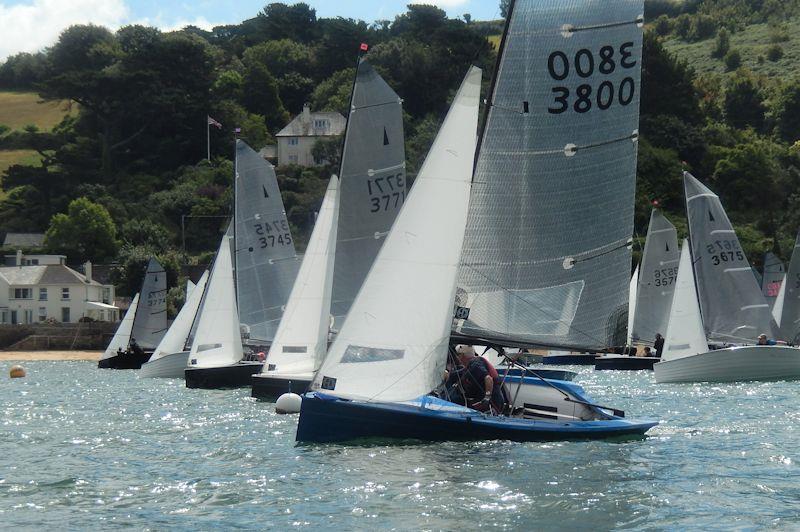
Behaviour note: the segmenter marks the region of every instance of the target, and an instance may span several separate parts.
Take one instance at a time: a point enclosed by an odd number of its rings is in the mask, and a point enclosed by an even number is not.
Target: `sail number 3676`
[[[562,82],[573,72],[581,78],[589,78],[598,73],[602,75],[610,75],[618,69],[632,69],[638,64],[633,55],[634,42],[625,42],[617,48],[609,45],[602,46],[596,54],[587,48],[579,49],[572,58],[562,51],[553,51],[548,58],[548,71],[551,78],[556,81]],[[606,111],[616,102],[625,107],[633,102],[636,88],[633,77],[624,77],[617,86],[610,80],[601,81],[596,87],[588,83],[578,85],[573,92],[568,86],[552,86],[553,103],[547,108],[550,114],[561,114],[571,109],[578,113],[587,113],[594,107]]]

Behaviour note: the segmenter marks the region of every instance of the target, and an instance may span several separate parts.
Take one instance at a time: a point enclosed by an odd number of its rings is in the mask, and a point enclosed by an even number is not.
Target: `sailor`
[[[503,411],[506,403],[502,388],[502,383],[497,372],[487,360],[477,356],[473,347],[468,345],[458,345],[456,349],[457,360],[462,369],[449,378],[452,383],[454,376],[458,381],[465,404],[479,411],[499,413]]]
[[[649,346],[645,346],[644,349],[644,357],[652,357],[656,356]]]
[[[658,332],[655,337],[654,347],[655,351],[655,356],[660,358],[663,352],[664,340],[663,336]]]
[[[131,338],[131,340],[129,346],[129,350],[132,354],[140,356],[144,354],[144,352],[140,346],[136,342],[135,338]]]
[[[758,337],[757,341],[757,345],[777,345],[777,341],[770,339],[768,339],[767,335],[762,333]]]

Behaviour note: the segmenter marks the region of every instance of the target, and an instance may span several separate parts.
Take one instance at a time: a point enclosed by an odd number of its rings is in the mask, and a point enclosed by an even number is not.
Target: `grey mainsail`
[[[654,343],[656,333],[665,336],[670,313],[680,257],[676,229],[658,209],[652,210],[639,276],[632,336],[632,342]]]
[[[772,252],[767,252],[764,256],[764,267],[761,286],[763,294],[771,308],[773,308],[785,275],[784,263]]]
[[[467,335],[522,341],[534,344],[594,348],[624,341],[631,259],[629,244],[632,235],[638,129],[643,12],[643,0],[519,0],[513,3],[489,102],[490,106],[476,164],[456,304],[469,309],[469,319],[457,322],[456,331]]]
[[[166,298],[167,294],[166,272],[155,258],[151,258],[148,263],[140,294],[139,302],[134,319],[131,336],[142,349],[155,349],[167,330]]]
[[[800,333],[800,251],[800,233],[798,233],[787,273],[784,282],[786,284],[783,304],[781,316],[780,333],[780,338],[791,343],[796,344]]]
[[[362,59],[359,63],[354,85],[343,150],[340,172],[340,202],[331,311],[336,321],[335,326],[339,328],[404,202],[406,194],[406,183],[402,101],[366,60]]]
[[[684,186],[693,264],[705,330],[709,339],[730,342],[746,342],[755,340],[760,333],[775,335],[777,328],[768,305],[757,282],[731,223],[720,202],[719,197],[688,172],[684,172]]]
[[[237,296],[240,323],[249,327],[251,339],[271,341],[277,328],[299,267],[294,244],[275,173],[274,168],[243,141],[236,140],[235,218],[235,265]]]

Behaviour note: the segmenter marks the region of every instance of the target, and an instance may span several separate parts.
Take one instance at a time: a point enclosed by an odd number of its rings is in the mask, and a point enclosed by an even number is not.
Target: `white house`
[[[305,104],[302,113],[296,117],[276,135],[278,143],[278,151],[277,156],[279,165],[296,164],[303,166],[314,166],[320,162],[315,161],[311,153],[312,148],[319,138],[331,137],[343,134],[346,128],[346,118],[337,112],[311,112],[309,105]]]
[[[0,267],[0,324],[27,324],[46,321],[49,317],[63,323],[76,322],[84,316],[95,320],[117,322],[120,318],[119,309],[113,305],[114,297],[114,286],[99,284],[91,278],[91,262],[85,264],[86,276],[64,265],[63,256],[45,255],[24,256],[17,252],[17,265]],[[39,264],[32,264],[35,259]]]

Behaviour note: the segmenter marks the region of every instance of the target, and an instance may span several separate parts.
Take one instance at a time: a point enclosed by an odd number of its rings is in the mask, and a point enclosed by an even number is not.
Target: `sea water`
[[[348,530],[474,529],[478,527],[514,529],[715,529],[772,527],[791,530],[800,527],[800,395],[795,382],[655,385],[652,372],[598,372],[582,367],[577,380],[596,402],[624,409],[628,417],[652,417],[662,421],[646,438],[624,441],[537,443],[490,442],[338,445],[295,445],[296,416],[276,416],[273,405],[249,398],[249,389],[220,391],[188,390],[180,380],[140,379],[135,371],[98,370],[89,362],[27,362],[27,378],[1,381],[0,390],[0,527],[8,529],[34,528],[83,529],[130,527],[141,529],[286,529],[307,527]],[[11,363],[1,365],[5,376]]]

